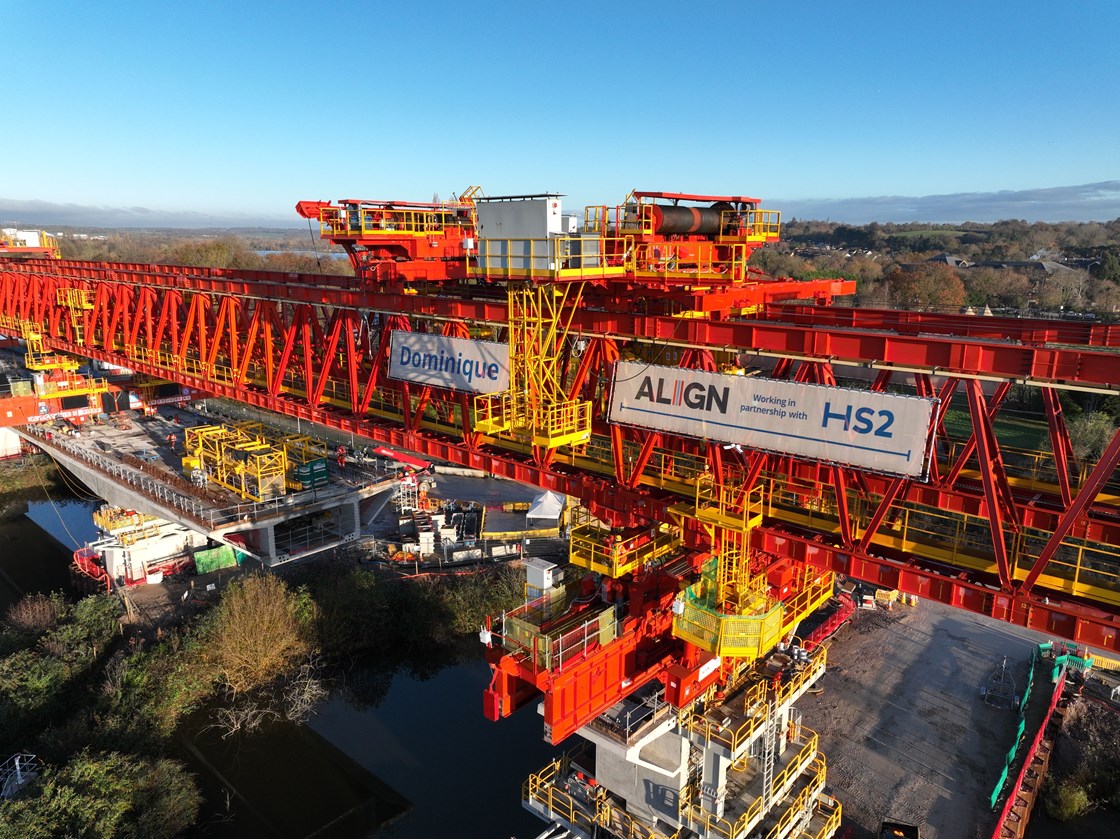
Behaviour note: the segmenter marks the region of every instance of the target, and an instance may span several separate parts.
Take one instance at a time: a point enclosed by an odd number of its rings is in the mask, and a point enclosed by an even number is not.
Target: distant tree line
[[[236,234],[228,232],[160,231],[112,231],[97,239],[76,237],[71,234],[59,238],[63,259],[197,266],[318,274],[353,275],[349,259],[339,258],[342,250],[307,234]]]
[[[817,221],[791,221],[783,225],[783,243],[757,251],[751,263],[772,274],[803,279],[838,275],[858,282],[855,305],[937,309],[955,312],[966,307],[1043,312],[1091,312],[1099,316],[1113,316],[1120,311],[1120,219],[1105,223],[1030,223],[1014,220],[985,224],[936,225],[924,224],[870,224],[859,226]]]

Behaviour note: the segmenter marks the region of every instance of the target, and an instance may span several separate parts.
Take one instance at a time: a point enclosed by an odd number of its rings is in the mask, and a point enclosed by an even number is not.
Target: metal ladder
[[[773,793],[777,729],[777,709],[775,704],[771,699],[767,706],[768,717],[763,729],[763,744],[762,767],[763,782],[762,797],[765,808],[770,806]]]

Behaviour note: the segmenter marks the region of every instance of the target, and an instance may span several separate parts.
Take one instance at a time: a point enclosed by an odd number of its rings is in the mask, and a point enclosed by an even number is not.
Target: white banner
[[[766,451],[803,457],[922,479],[931,440],[934,399],[657,366],[631,362],[616,363],[609,415],[609,421]]]
[[[497,393],[509,390],[509,350],[506,344],[395,330],[392,334],[389,376],[395,379],[432,386],[474,393]]]

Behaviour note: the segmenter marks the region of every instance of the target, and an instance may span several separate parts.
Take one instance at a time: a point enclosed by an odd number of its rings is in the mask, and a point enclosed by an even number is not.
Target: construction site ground
[[[873,839],[882,818],[920,825],[923,839],[988,839],[995,825],[989,798],[1019,723],[1015,711],[1000,710],[985,703],[980,691],[1005,655],[1019,692],[1025,687],[1032,647],[1047,638],[1037,633],[933,602],[921,602],[915,607],[894,604],[892,611],[857,610],[851,622],[840,629],[831,643],[823,693],[800,701],[805,724],[820,733],[820,747],[827,760],[829,786],[843,805],[844,823],[852,839]],[[1052,690],[1041,672],[1035,676],[1032,707]]]

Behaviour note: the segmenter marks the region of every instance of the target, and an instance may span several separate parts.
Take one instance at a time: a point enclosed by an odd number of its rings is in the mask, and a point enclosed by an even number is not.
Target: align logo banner
[[[506,344],[395,330],[391,337],[391,355],[389,376],[395,379],[471,393],[499,393],[509,389],[509,350]]]
[[[799,456],[915,478],[924,478],[932,438],[931,429],[936,399],[648,365],[634,362],[616,363],[608,419],[613,422],[772,452]]]

